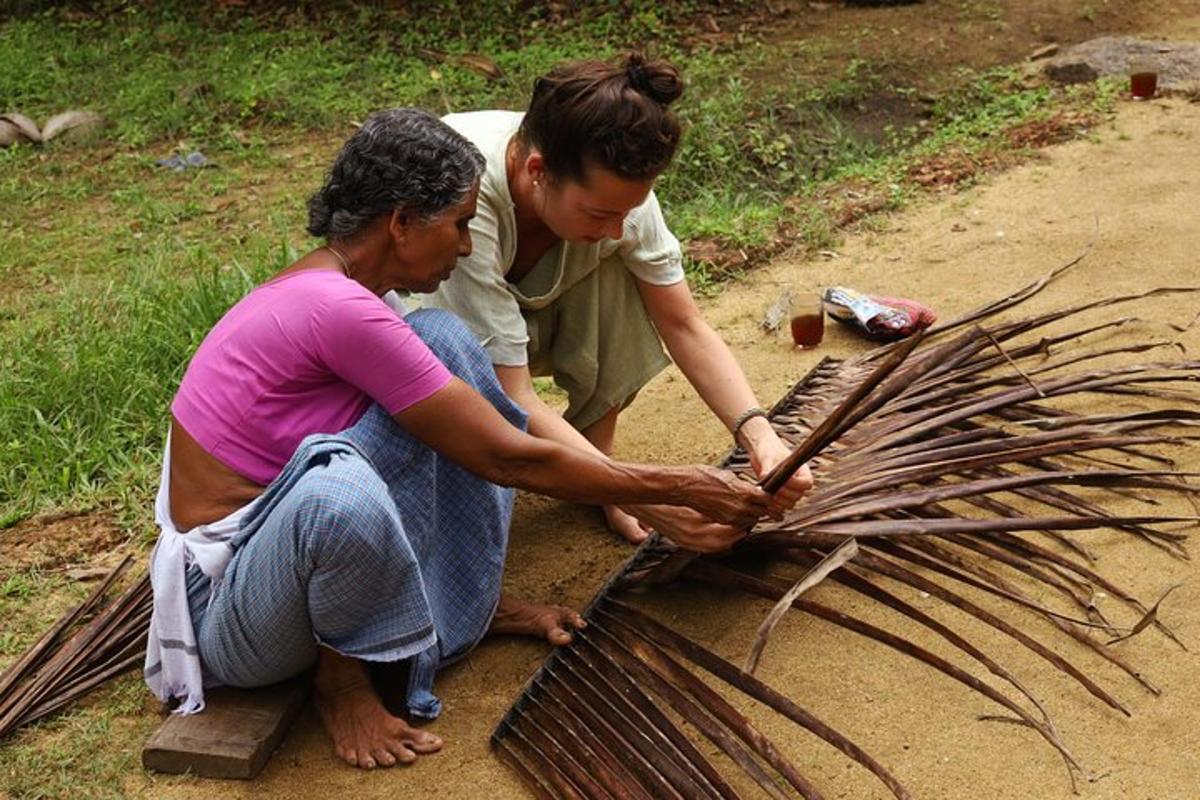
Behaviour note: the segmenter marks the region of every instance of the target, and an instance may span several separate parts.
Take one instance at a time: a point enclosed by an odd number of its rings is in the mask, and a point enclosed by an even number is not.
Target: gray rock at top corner
[[[1200,86],[1200,43],[1141,39],[1133,37],[1101,37],[1070,47],[1044,62],[1043,71],[1048,78],[1060,83],[1080,83],[1094,80],[1100,77],[1128,75],[1134,61],[1145,61],[1153,65],[1158,73],[1160,87],[1170,89],[1188,89]]]

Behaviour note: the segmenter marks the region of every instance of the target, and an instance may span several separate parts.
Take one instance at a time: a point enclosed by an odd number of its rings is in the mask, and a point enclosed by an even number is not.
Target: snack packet
[[[900,298],[870,296],[846,287],[830,287],[825,292],[823,300],[827,313],[835,319],[851,326],[870,337],[880,339],[890,339],[903,338],[927,327],[937,319],[933,310],[916,301]]]

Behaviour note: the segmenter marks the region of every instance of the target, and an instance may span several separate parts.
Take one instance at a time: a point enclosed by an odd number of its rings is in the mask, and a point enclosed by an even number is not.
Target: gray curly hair
[[[315,236],[338,240],[350,237],[379,215],[399,209],[427,220],[464,200],[484,169],[485,159],[470,141],[428,112],[413,108],[396,108],[373,113],[343,146],[328,174],[324,184],[308,201],[308,231]]]

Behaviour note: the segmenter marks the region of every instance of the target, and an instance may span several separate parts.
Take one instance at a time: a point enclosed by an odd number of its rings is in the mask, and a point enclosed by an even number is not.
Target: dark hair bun
[[[664,106],[670,105],[683,94],[683,82],[678,71],[670,63],[661,60],[647,61],[642,54],[634,52],[626,55],[623,64],[631,86],[642,94]]]
[[[535,82],[529,109],[521,123],[519,134],[522,146],[536,148],[544,157],[547,174],[554,179],[584,180],[587,166],[595,164],[628,179],[653,179],[667,167],[680,141],[682,130],[670,104],[682,95],[683,85],[678,71],[666,61],[648,61],[639,53],[630,53],[614,61],[588,60],[560,64]]]

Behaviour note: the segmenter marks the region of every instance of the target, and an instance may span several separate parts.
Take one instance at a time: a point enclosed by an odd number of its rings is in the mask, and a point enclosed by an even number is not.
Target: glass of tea
[[[812,349],[822,342],[824,330],[824,311],[821,293],[808,291],[797,294],[791,300],[790,307],[791,319],[790,323],[792,338],[797,349]]]
[[[1132,98],[1136,100],[1144,100],[1153,98],[1156,93],[1158,79],[1157,66],[1152,59],[1136,58],[1130,62],[1130,89]]]

